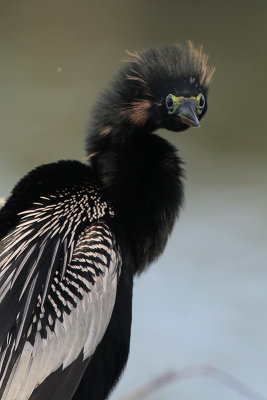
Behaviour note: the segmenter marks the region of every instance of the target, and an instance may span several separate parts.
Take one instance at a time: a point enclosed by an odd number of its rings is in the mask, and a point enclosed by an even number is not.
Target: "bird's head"
[[[128,59],[123,63],[121,68],[107,89],[103,91],[93,110],[92,118],[87,139],[87,151],[90,157],[110,149],[112,143],[124,142],[126,138],[131,136],[135,132],[150,133],[159,128],[163,128],[174,131],[182,131],[191,126],[197,127],[201,119],[207,111],[207,102],[208,86],[215,69],[207,64],[208,57],[203,51],[202,46],[194,47],[192,43],[188,41],[188,47],[177,44],[155,47],[135,53],[128,52]]]
[[[207,110],[207,99],[208,85],[215,69],[207,64],[208,57],[203,51],[201,46],[196,48],[189,41],[187,47],[175,44],[153,48],[137,53],[128,53],[130,58],[122,69],[115,83],[115,87],[119,90],[121,114],[129,120],[134,125],[151,127],[152,129],[165,128],[174,131],[182,131],[191,126],[195,127],[199,126],[199,122]]]

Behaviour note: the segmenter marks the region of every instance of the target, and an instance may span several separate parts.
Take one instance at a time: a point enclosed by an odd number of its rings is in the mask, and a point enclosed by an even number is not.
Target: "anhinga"
[[[38,167],[25,176],[14,188],[10,197],[0,213],[0,399],[5,400],[98,400],[105,399],[118,379],[127,360],[130,340],[133,276],[141,272],[162,253],[179,211],[183,195],[183,169],[175,148],[165,140],[152,132],[160,128],[165,128],[175,132],[198,126],[207,109],[207,88],[214,69],[207,64],[207,57],[200,46],[196,48],[189,42],[188,46],[172,45],[152,48],[138,53],[128,53],[130,59],[124,64],[115,78],[95,103],[86,144],[89,166],[76,161],[63,161]]]

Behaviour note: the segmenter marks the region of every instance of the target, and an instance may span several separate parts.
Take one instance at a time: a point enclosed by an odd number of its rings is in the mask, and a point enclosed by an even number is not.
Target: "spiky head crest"
[[[126,79],[134,81],[146,87],[148,93],[153,92],[153,88],[159,88],[162,82],[164,86],[169,82],[188,80],[190,83],[199,82],[197,83],[206,89],[216,68],[208,65],[208,56],[203,51],[203,46],[194,47],[193,42],[189,41],[187,48],[179,44],[175,44],[164,46],[160,46],[133,53],[127,51],[129,66],[128,64],[129,72],[125,74]]]

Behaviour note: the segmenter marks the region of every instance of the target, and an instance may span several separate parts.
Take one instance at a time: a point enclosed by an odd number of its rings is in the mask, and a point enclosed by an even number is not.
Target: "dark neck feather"
[[[176,154],[176,149],[167,141],[152,133],[148,133],[146,127],[134,127],[125,125],[113,128],[105,135],[95,136],[92,141],[93,145],[90,150],[92,154],[91,164],[94,171],[106,196],[114,207],[134,256],[136,267],[136,272],[141,272],[152,261],[160,255],[164,248],[179,211],[183,196],[183,187],[182,180],[183,172],[180,159]]]

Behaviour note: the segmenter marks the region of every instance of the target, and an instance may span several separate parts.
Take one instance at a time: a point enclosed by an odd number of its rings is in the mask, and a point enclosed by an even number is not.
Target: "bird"
[[[131,333],[133,282],[135,276],[141,274],[163,251],[180,211],[184,195],[184,163],[173,144],[155,132],[161,129],[179,132],[198,126],[207,111],[209,86],[214,70],[201,46],[195,46],[190,40],[186,45],[176,44],[160,45],[134,52],[128,52],[116,75],[95,101],[88,126],[85,145],[87,162],[62,160],[35,168],[17,183],[0,212],[0,399],[5,400],[102,400],[108,397],[121,376],[128,359]]]

